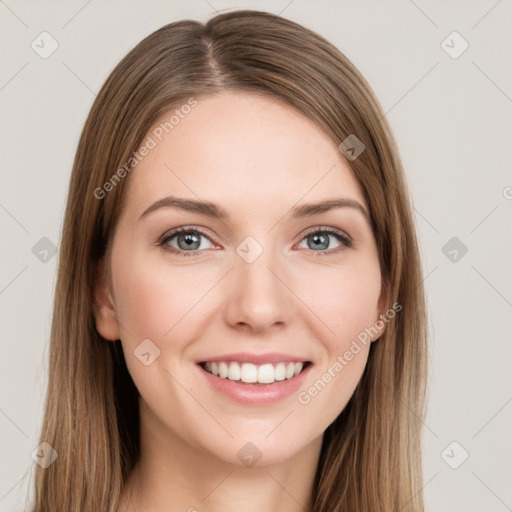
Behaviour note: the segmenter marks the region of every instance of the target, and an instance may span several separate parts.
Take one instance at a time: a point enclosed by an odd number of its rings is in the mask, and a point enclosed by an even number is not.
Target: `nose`
[[[275,253],[270,250],[263,250],[262,254],[251,263],[236,255],[233,269],[227,291],[226,321],[231,327],[244,328],[259,334],[271,328],[282,327],[289,322],[294,309],[293,295],[287,286],[287,277]]]

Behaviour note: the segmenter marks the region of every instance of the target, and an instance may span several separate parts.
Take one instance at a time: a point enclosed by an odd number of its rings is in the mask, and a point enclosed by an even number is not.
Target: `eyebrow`
[[[229,214],[219,205],[213,202],[182,198],[174,196],[169,196],[159,200],[152,204],[140,215],[139,220],[147,216],[152,212],[163,207],[176,208],[200,214],[219,219],[230,219]],[[370,220],[368,212],[358,201],[347,198],[336,198],[314,203],[307,203],[294,207],[291,212],[293,218],[303,218],[326,212],[336,208],[351,208],[363,214],[368,221]]]

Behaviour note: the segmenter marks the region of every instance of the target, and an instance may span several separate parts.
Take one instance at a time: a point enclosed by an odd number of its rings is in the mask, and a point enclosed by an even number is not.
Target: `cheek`
[[[190,315],[194,315],[194,309],[208,289],[212,276],[203,275],[199,272],[186,272],[178,265],[172,265],[158,258],[146,259],[142,257],[132,257],[129,261],[123,262],[117,273],[117,281],[116,310],[126,337],[134,343],[146,338],[158,340],[173,338],[177,335],[190,319]]]
[[[306,411],[317,410],[326,426],[333,421],[344,408],[353,394],[365,368],[371,344],[369,336],[365,330],[371,327],[377,319],[377,309],[381,288],[381,276],[377,258],[369,257],[343,265],[325,268],[321,273],[317,271],[314,282],[316,286],[307,286],[303,283],[302,296],[315,314],[318,339],[322,341],[324,353],[315,372],[302,389],[297,400]],[[314,421],[311,420],[310,428],[314,428]],[[309,423],[309,419],[305,418],[304,422]]]
[[[315,313],[319,323],[323,325],[322,333],[326,333],[322,337],[329,352],[342,350],[366,328],[372,326],[377,319],[378,311],[378,303],[381,290],[381,276],[378,262],[373,259],[368,258],[354,263],[326,268],[321,272],[317,271],[314,281],[302,284],[302,296],[305,304]]]
[[[134,253],[123,259],[123,252],[118,250],[117,268],[113,261],[114,275],[114,285],[116,292],[116,313],[121,326],[121,336],[127,367],[142,397],[149,403],[154,410],[160,410],[162,400],[178,403],[185,402],[188,398],[180,395],[180,387],[173,386],[173,380],[165,370],[174,375],[176,368],[176,364],[187,347],[201,315],[201,299],[217,279],[212,273],[184,271],[182,267],[170,263],[163,258],[156,258]],[[149,351],[152,362],[146,366],[141,362],[137,355]],[[140,345],[146,339],[151,340],[152,344]],[[141,350],[142,345],[148,349]]]

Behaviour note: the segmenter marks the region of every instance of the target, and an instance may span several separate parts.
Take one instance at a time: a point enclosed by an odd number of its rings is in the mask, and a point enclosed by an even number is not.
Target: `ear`
[[[382,279],[381,292],[377,305],[376,310],[375,320],[373,325],[371,329],[371,341],[373,342],[378,340],[384,333],[388,321],[388,317],[386,313],[390,310],[388,287],[386,282]]]
[[[96,324],[96,328],[102,337],[108,340],[115,341],[120,338],[119,326],[117,320],[114,301],[111,292],[109,283],[107,281],[104,266],[104,259],[97,265],[94,288],[94,299],[93,308]]]

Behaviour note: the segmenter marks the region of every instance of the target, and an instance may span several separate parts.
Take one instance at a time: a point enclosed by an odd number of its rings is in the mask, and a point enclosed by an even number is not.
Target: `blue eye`
[[[309,232],[301,241],[306,240],[307,248],[316,253],[316,255],[325,255],[339,252],[343,247],[352,247],[353,245],[352,239],[347,235],[341,231],[331,228],[317,228],[314,230]],[[339,243],[339,245],[333,249],[328,249],[330,243],[330,239],[334,237]]]
[[[159,243],[164,249],[172,252],[179,253],[184,256],[194,255],[195,251],[208,248],[201,244],[201,238],[209,239],[205,233],[196,228],[191,229],[178,228],[164,237]],[[170,244],[171,240],[176,239],[177,247]]]
[[[193,256],[202,250],[212,248],[213,244],[208,236],[204,232],[197,228],[185,228],[181,227],[163,236],[157,244],[165,250],[183,256]],[[306,249],[310,250],[318,255],[338,253],[344,247],[353,247],[353,240],[343,232],[333,228],[316,228],[305,235],[301,242],[306,241],[307,245]],[[339,245],[334,248],[330,248],[332,238],[336,239]],[[211,244],[210,248],[201,242],[204,237]],[[174,240],[176,245],[172,244]]]

